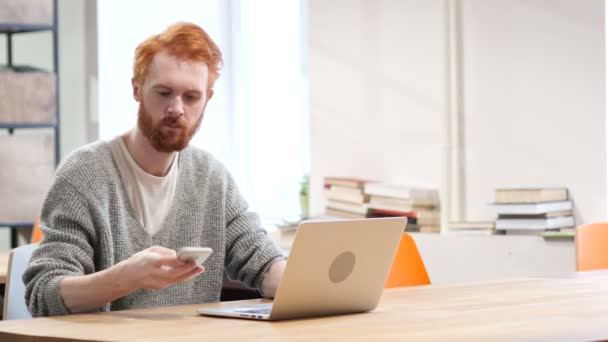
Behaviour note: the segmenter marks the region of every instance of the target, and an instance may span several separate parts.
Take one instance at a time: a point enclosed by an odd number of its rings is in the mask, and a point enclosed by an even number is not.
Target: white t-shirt
[[[166,176],[160,177],[149,174],[140,167],[133,158],[120,135],[109,142],[112,153],[117,165],[132,207],[139,222],[148,232],[152,236],[156,234],[161,228],[164,220],[171,207],[175,193],[177,183],[178,171],[178,155],[177,153]]]

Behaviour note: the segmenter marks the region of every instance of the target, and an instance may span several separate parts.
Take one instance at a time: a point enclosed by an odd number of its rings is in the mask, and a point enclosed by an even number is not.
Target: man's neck
[[[142,133],[138,128],[134,128],[121,136],[130,154],[135,161],[143,170],[152,175],[160,177],[165,176],[168,172],[174,159],[176,152],[160,152],[155,149],[147,138]]]

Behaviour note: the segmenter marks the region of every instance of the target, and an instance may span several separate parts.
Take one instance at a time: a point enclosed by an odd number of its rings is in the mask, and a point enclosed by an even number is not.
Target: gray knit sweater
[[[125,309],[213,302],[219,300],[224,270],[229,277],[261,290],[262,281],[270,265],[282,255],[260,224],[258,216],[246,210],[249,206],[241,196],[233,180],[222,164],[206,152],[190,147],[179,153],[179,172],[173,204],[159,232],[151,237],[138,222],[124,188],[120,174],[107,143],[100,141],[83,147],[71,154],[58,169],[52,186],[46,197],[41,214],[41,228],[45,236],[22,277],[26,286],[26,301],[33,316],[44,316],[69,314],[59,295],[59,283],[63,276],[89,274],[108,268],[138,252],[154,245],[175,249],[186,246],[204,246],[213,248],[213,254],[205,263],[206,272],[192,280],[161,290],[140,290],[103,306],[98,311],[109,311]]]

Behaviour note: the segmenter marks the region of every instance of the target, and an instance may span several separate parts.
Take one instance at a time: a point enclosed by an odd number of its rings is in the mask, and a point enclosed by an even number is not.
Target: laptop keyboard
[[[233,310],[236,312],[241,313],[262,314],[270,314],[272,307],[272,303],[268,303],[270,304],[261,304],[252,306],[240,307]]]

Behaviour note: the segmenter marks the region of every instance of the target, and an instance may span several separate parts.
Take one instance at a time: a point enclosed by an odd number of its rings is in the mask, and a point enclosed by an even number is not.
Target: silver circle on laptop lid
[[[347,251],[340,254],[335,258],[330,267],[329,272],[329,279],[334,283],[338,283],[343,281],[347,279],[354,269],[355,263],[356,262],[355,255],[351,252]]]

